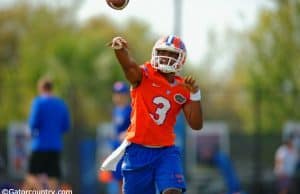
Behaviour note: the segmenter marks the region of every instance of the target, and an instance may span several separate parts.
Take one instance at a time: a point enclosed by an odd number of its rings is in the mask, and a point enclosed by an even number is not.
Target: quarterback
[[[183,110],[186,119],[191,128],[195,130],[201,130],[203,123],[202,111],[200,102],[201,96],[199,87],[196,83],[195,79],[189,76],[183,78],[178,74],[184,65],[186,58],[186,49],[184,44],[180,38],[173,35],[160,38],[153,47],[151,61],[139,66],[129,54],[127,41],[121,37],[114,37],[110,45],[114,50],[116,56],[127,79],[131,84],[131,104],[132,108],[131,119],[131,123],[128,127],[125,140],[116,152],[103,163],[102,169],[110,169],[112,161],[117,160],[117,155],[125,156],[122,164],[123,182],[123,190],[124,194],[155,194],[157,190],[161,193],[166,194],[180,194],[186,191],[186,188],[181,159],[181,155],[178,148],[175,145],[175,138],[174,127],[177,115]]]

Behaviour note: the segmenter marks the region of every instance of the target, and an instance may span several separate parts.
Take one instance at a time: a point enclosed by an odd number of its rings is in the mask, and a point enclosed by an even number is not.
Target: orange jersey
[[[128,129],[126,137],[127,140],[134,143],[151,146],[167,146],[174,145],[175,139],[174,127],[176,120],[176,118],[184,104],[189,102],[190,96],[190,92],[181,84],[185,81],[180,77],[175,75],[175,82],[171,84],[158,72],[154,69],[152,67],[150,63],[146,63],[142,68],[142,79],[140,83],[137,87],[132,89],[131,94],[132,103],[131,124]]]

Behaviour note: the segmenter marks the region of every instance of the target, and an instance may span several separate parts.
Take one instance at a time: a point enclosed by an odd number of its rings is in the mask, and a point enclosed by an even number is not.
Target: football
[[[106,0],[107,4],[112,8],[116,10],[121,10],[125,8],[129,2],[129,0]]]

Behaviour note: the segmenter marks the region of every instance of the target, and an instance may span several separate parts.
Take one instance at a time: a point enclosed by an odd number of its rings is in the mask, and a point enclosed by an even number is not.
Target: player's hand
[[[196,84],[196,80],[191,76],[186,76],[184,79],[184,85],[191,93],[195,93],[198,92],[199,88],[200,87]]]
[[[115,50],[120,50],[124,48],[128,49],[126,48],[128,48],[128,44],[126,40],[124,38],[117,36],[119,37],[114,37],[112,41],[109,44],[108,42],[108,46],[109,46]]]

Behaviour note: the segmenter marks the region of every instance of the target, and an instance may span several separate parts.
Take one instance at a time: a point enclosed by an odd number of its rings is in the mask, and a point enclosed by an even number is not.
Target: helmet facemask
[[[173,52],[177,54],[177,57],[168,56],[160,55],[159,52],[160,50],[157,49],[153,52],[155,52],[154,57],[154,65],[153,63],[154,68],[159,70],[164,73],[172,73],[179,72],[182,68],[181,62],[182,60],[182,54],[177,52],[166,50],[169,52]]]

